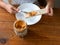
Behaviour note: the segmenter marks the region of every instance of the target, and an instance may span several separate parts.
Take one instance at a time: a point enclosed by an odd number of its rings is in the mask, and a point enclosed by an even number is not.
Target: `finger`
[[[19,11],[17,8],[13,7],[12,9],[12,13],[15,14]]]
[[[14,7],[12,7],[12,10],[16,12],[18,12],[18,9]]]
[[[53,9],[51,7],[50,10],[49,15],[52,16],[53,16]]]
[[[17,13],[16,12],[16,11],[12,9],[11,12],[13,14]]]

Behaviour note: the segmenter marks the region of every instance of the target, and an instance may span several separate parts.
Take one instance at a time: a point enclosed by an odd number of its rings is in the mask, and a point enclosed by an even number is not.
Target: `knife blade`
[[[35,12],[38,12],[34,15],[33,16],[29,16],[27,17],[27,16],[25,16],[26,18],[34,17],[34,16],[38,16],[38,15],[46,14],[47,13],[45,8],[44,9],[40,9],[40,10],[34,10]],[[18,12],[22,12],[26,14],[32,13],[31,12],[21,11],[20,9]],[[33,11],[32,12],[33,12]]]

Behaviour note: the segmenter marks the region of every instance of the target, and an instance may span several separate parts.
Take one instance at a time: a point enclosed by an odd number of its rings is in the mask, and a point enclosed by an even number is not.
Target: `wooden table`
[[[14,31],[13,30],[13,24],[16,19],[14,15],[13,14],[9,14],[8,12],[1,8],[0,9],[0,38],[6,38],[7,40],[8,41],[4,44],[0,43],[0,45],[60,45],[60,9],[54,9],[54,16],[50,17],[52,16],[45,16],[47,15],[42,16],[42,19],[36,24],[31,26],[27,26],[30,27],[28,29],[28,33],[23,39],[15,35]]]

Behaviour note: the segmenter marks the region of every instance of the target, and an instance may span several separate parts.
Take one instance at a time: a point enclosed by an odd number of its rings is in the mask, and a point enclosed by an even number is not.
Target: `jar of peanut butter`
[[[21,20],[16,20],[14,23],[13,27],[14,29],[15,34],[21,37],[24,37],[27,33],[27,25],[25,21]]]

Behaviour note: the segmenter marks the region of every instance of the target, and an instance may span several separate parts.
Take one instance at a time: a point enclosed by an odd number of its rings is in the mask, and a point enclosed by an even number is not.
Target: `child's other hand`
[[[5,8],[9,13],[14,13],[18,12],[18,9],[9,4],[7,4]]]
[[[53,16],[53,11],[52,7],[50,7],[47,5],[45,9],[46,9],[46,11],[47,15],[52,16]]]

